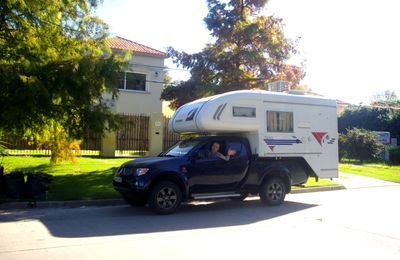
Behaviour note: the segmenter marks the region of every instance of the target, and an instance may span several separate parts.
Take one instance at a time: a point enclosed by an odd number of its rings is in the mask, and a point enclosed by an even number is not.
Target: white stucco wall
[[[130,62],[130,68],[125,71],[146,74],[146,91],[119,90],[119,96],[115,104],[114,109],[116,113],[140,114],[157,113],[162,113],[162,102],[160,98],[163,86],[164,73],[163,69],[164,65],[164,58],[160,57],[148,56],[141,54],[134,53]]]

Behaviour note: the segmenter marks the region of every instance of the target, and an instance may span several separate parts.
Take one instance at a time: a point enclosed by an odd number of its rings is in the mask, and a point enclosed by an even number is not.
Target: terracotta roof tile
[[[157,50],[141,44],[135,42],[118,36],[114,36],[116,37],[111,37],[107,39],[107,42],[112,49],[129,50],[135,52],[153,55],[163,57],[167,57],[166,53]]]

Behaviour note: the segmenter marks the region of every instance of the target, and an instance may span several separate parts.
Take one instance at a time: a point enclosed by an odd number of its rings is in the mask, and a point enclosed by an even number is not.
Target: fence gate
[[[122,114],[122,124],[120,129],[118,130],[116,138],[117,138],[117,143],[116,152],[120,154],[135,155],[144,155],[149,149],[149,116],[145,115],[136,115]]]
[[[95,151],[97,152],[101,150],[101,140],[102,136],[99,134],[95,134],[89,133],[84,139],[80,145],[80,149],[84,151]]]

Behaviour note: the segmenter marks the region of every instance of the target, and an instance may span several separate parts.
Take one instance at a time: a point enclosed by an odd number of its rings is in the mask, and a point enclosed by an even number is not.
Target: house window
[[[119,74],[118,85],[119,89],[133,90],[140,91],[146,91],[146,75],[144,74],[128,72],[123,72]]]
[[[246,107],[235,107],[234,105],[233,110],[233,116],[236,117],[248,117],[255,118],[256,116],[256,108]]]
[[[272,111],[267,111],[267,131],[270,132],[293,132],[293,112]]]

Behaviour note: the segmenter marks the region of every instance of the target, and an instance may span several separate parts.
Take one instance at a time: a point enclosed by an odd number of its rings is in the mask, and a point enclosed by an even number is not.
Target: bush
[[[396,165],[400,165],[400,147],[391,147],[393,148],[389,148],[389,160],[391,164]]]
[[[347,157],[346,145],[347,139],[346,135],[342,134],[339,133],[339,139],[338,143],[339,147],[338,146],[339,152],[339,158],[340,162],[343,158]]]
[[[54,121],[50,121],[40,130],[42,131],[27,130],[24,138],[28,140],[31,143],[35,143],[43,149],[48,149],[51,151],[51,155],[50,162],[56,164],[66,160],[71,160],[69,161],[75,162],[75,156],[80,155],[80,142],[72,138],[67,132],[61,124]]]
[[[359,160],[361,163],[366,160],[370,160],[379,159],[384,149],[383,144],[379,141],[374,133],[370,131],[363,129],[354,128],[347,131],[346,135],[340,140],[341,144],[342,155],[346,154],[347,158]]]
[[[69,140],[66,138],[61,138],[54,139],[48,142],[47,141],[47,146],[50,148],[51,152],[51,162],[56,164],[61,162],[62,161],[69,160],[73,162],[75,162],[75,156],[80,154],[80,146],[78,141],[74,140]]]
[[[2,160],[5,155],[7,155],[7,150],[6,152],[7,147],[4,145],[7,144],[3,141],[2,140],[2,134],[0,131],[0,167],[2,164]]]

